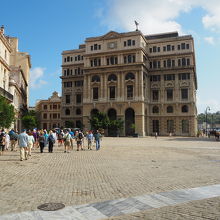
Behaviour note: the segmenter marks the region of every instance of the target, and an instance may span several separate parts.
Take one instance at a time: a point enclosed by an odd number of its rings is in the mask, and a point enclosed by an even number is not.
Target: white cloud
[[[44,74],[45,68],[37,67],[32,69],[31,68],[30,75],[30,87],[36,89],[34,88],[39,88],[43,85],[47,84],[47,82],[43,80],[42,79],[42,78]]]
[[[110,29],[122,28],[126,30],[130,31],[135,29],[134,20],[137,20],[140,24],[140,30],[145,34],[157,33],[174,31],[178,31],[183,34],[183,29],[180,23],[177,22],[177,18],[183,13],[188,13],[194,8],[199,7],[204,9],[206,13],[204,17],[201,17],[201,21],[205,28],[216,31],[220,31],[220,0],[193,0],[195,1],[187,0],[135,0],[110,0],[109,5],[108,11],[105,13],[103,13],[102,23],[107,24]]]
[[[214,38],[212,37],[205,37],[204,40],[208,43],[212,45],[216,44],[215,43]]]

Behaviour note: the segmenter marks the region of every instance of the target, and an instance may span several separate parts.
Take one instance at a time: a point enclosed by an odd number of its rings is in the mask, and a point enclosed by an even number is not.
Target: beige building
[[[52,96],[47,100],[39,100],[36,105],[35,108],[35,110],[37,114],[39,122],[39,128],[44,129],[50,129],[58,127],[62,126],[61,125],[60,113],[61,105],[61,96],[60,98],[57,92],[53,92]]]
[[[61,118],[63,123],[70,121],[73,122],[75,127],[84,127],[86,130],[90,128],[89,120],[94,113],[98,111],[106,113],[112,119],[122,119],[124,123],[123,135],[130,135],[137,133],[141,136],[149,135],[157,133],[160,135],[168,135],[171,133],[175,135],[190,136],[196,136],[197,126],[196,92],[197,86],[195,56],[193,39],[191,35],[181,36],[176,32],[144,36],[140,31],[136,31],[124,33],[118,33],[112,31],[102,36],[87,38],[84,44],[79,46],[79,49],[63,51],[62,56],[62,99]],[[113,131],[108,131],[108,135],[115,135]]]
[[[4,31],[4,26],[2,26],[0,30],[0,70],[1,74],[0,75],[0,89],[1,95],[3,95],[8,101],[14,105],[15,109],[16,116],[16,120],[13,126],[15,130],[21,130],[22,125],[21,124],[21,118],[27,110],[29,93],[28,95],[28,87],[31,64],[30,55],[27,53],[19,52],[18,47],[18,38],[5,36]]]

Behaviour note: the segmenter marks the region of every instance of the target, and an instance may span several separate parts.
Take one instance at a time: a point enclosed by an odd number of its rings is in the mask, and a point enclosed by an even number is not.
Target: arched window
[[[173,107],[172,106],[168,106],[167,109],[167,113],[173,113]]]
[[[66,109],[65,112],[66,115],[70,115],[70,109]]]
[[[117,76],[114,74],[112,74],[108,76],[108,81],[117,81]]]
[[[152,113],[159,113],[159,107],[157,106],[153,106]]]
[[[98,75],[94,75],[92,78],[92,82],[100,82],[100,77]]]
[[[76,111],[76,115],[81,115],[81,109],[77,108]]]
[[[182,108],[182,113],[187,113],[189,110],[187,105],[183,105]]]
[[[133,73],[130,72],[126,74],[125,79],[125,80],[134,79],[135,79],[135,77]]]

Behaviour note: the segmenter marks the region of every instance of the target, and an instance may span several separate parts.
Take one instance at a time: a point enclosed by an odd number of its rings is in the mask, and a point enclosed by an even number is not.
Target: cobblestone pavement
[[[178,189],[183,189],[216,184],[220,184],[220,143],[210,139],[163,137],[156,139],[150,137],[145,138],[103,138],[102,147],[100,151],[76,151],[76,147],[70,154],[63,153],[63,149],[56,147],[53,154],[46,153],[42,154],[38,153],[39,149],[35,150],[30,160],[20,162],[18,152],[6,152],[5,156],[0,156],[0,164],[1,168],[0,177],[0,215],[8,213],[15,213],[24,211],[35,210],[38,205],[49,202],[61,202],[67,205],[76,205],[99,202],[108,200],[131,197],[151,193],[156,193]],[[190,208],[197,213],[209,213],[209,207],[213,207],[214,212],[211,217],[206,219],[218,219],[219,213],[219,198],[203,200],[182,205],[157,209],[158,218],[154,218],[156,215],[154,210],[145,212],[122,217],[122,219],[148,218],[147,216],[151,215],[150,219],[168,219],[172,215],[176,217],[170,219],[179,219],[176,213],[180,213],[187,215]]]

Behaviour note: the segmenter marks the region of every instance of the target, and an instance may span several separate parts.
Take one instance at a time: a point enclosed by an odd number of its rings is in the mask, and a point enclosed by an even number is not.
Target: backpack
[[[49,135],[48,140],[50,142],[51,142],[55,143],[55,139],[54,139],[53,135]]]
[[[81,132],[78,134],[78,138],[81,139],[83,138],[83,134]]]

